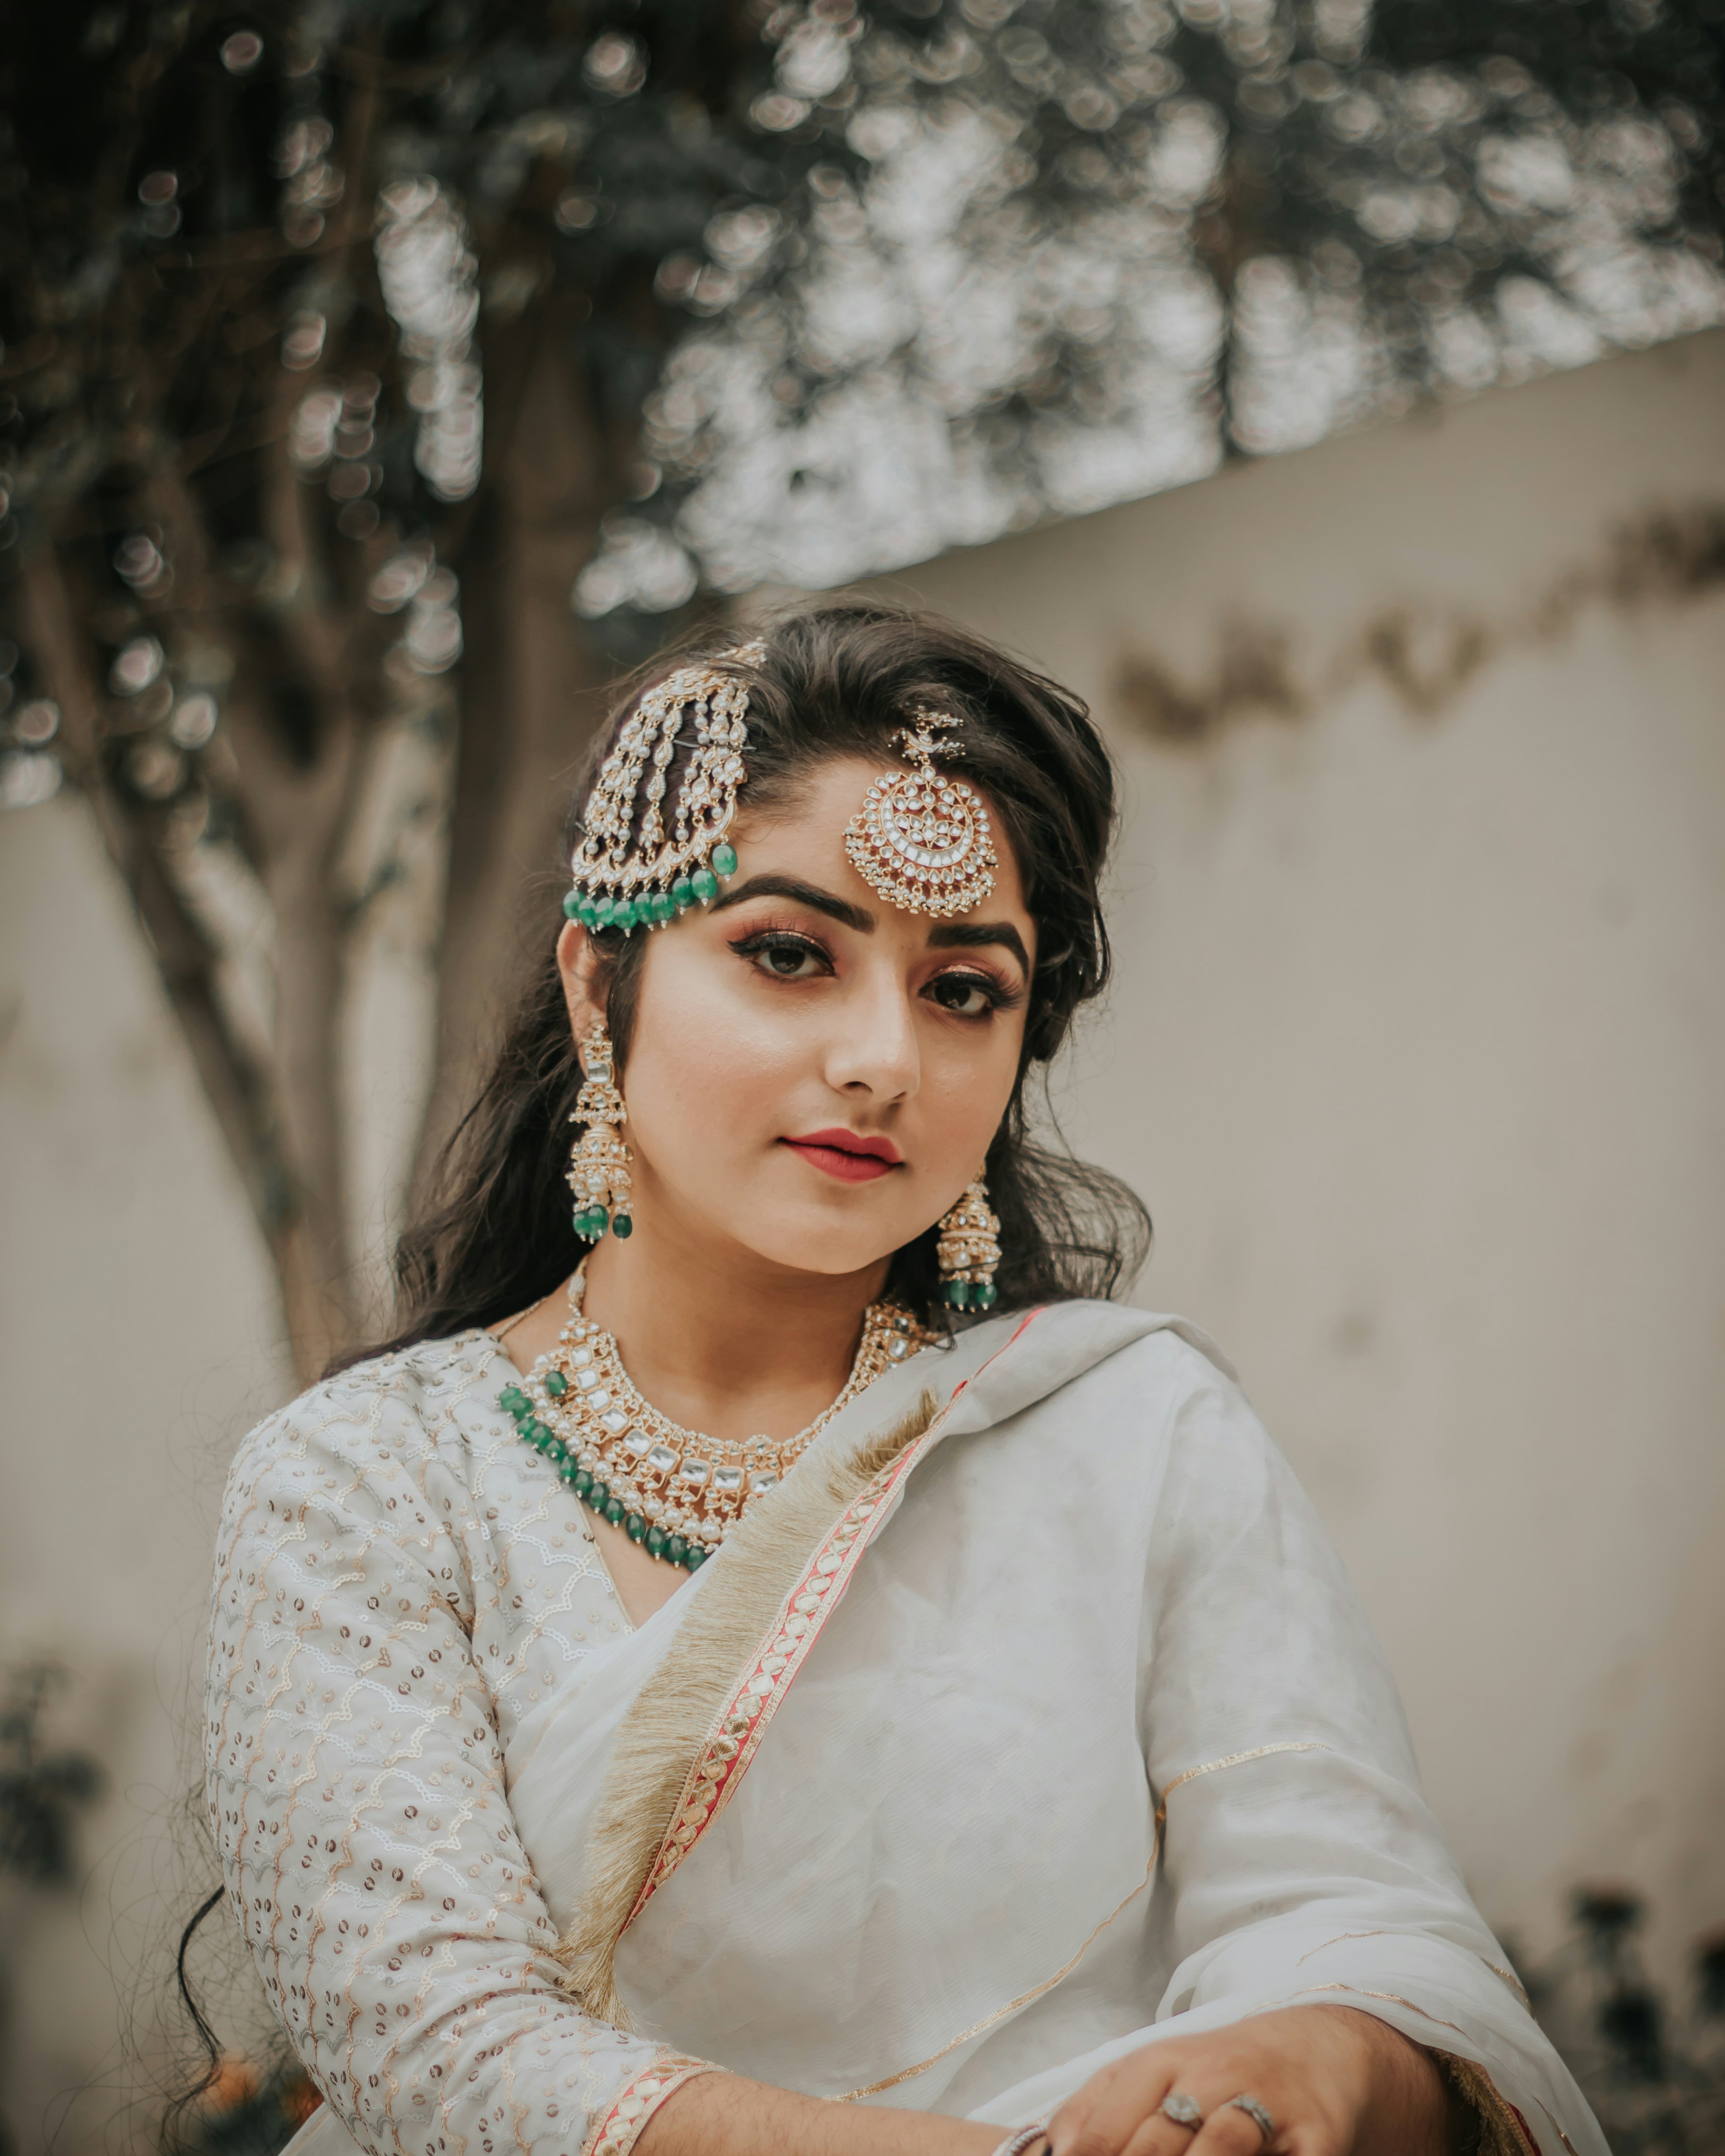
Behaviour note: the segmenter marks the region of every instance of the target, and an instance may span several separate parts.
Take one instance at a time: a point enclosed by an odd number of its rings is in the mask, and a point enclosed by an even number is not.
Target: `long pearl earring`
[[[580,1051],[584,1079],[571,1121],[585,1126],[572,1149],[567,1178],[576,1204],[572,1225],[578,1235],[595,1243],[609,1228],[619,1240],[632,1234],[630,1152],[619,1134],[627,1113],[614,1079],[614,1048],[603,1023],[596,1022]]]
[[[937,1257],[945,1302],[955,1310],[988,1310],[998,1298],[993,1275],[1000,1260],[999,1219],[988,1206],[986,1182],[978,1173],[957,1203],[938,1224]]]

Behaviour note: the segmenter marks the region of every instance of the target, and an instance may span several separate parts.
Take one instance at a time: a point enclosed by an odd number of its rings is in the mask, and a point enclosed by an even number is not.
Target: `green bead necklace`
[[[693,1572],[737,1527],[749,1503],[776,1486],[825,1425],[888,1367],[942,1342],[904,1310],[884,1302],[869,1306],[851,1372],[836,1399],[808,1428],[785,1442],[757,1435],[741,1441],[720,1441],[675,1424],[644,1400],[624,1370],[614,1336],[583,1318],[584,1268],[578,1268],[567,1290],[572,1311],[554,1351],[540,1358],[525,1379],[506,1386],[497,1398],[522,1439],[548,1460],[560,1478],[593,1513],[620,1527],[652,1557]]]

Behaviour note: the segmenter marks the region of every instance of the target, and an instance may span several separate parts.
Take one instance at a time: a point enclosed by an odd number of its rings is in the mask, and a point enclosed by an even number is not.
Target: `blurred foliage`
[[[53,1887],[69,1885],[76,1876],[74,1840],[77,1815],[100,1795],[104,1780],[95,1760],[74,1750],[44,1748],[42,1723],[49,1697],[63,1676],[53,1665],[34,1661],[8,1671],[3,1703],[0,1703],[0,1875],[9,1875],[33,1885]]]
[[[299,410],[298,462],[319,476],[364,557],[336,547],[331,572],[351,599],[370,582],[380,526],[458,540],[444,509],[477,484],[480,381],[467,346],[475,313],[553,308],[615,454],[609,491],[655,501],[614,536],[609,572],[588,581],[588,612],[680,604],[704,567],[729,588],[807,563],[803,531],[830,523],[821,569],[888,566],[946,536],[939,511],[853,527],[870,461],[905,462],[944,421],[963,499],[949,535],[968,537],[1194,474],[1224,441],[1258,451],[1314,438],[1349,417],[1717,319],[1719,305],[1722,0],[885,0],[865,18],[850,0],[312,0],[257,9],[106,3],[20,13],[12,29],[6,377],[23,434],[10,472],[16,512],[57,526],[69,510],[112,542],[156,432],[222,497],[218,543],[268,541],[254,454]],[[819,499],[787,549],[770,475]],[[634,456],[641,413],[677,342],[697,353],[648,409],[648,457]],[[716,460],[731,480],[680,534],[676,511]],[[180,759],[151,751],[133,780],[159,797]],[[367,249],[378,188],[387,190],[377,264]],[[759,527],[727,546],[723,519]]]
[[[74,1885],[79,1876],[74,1842],[78,1814],[101,1795],[104,1779],[97,1762],[83,1753],[45,1745],[43,1726],[50,1694],[64,1681],[64,1672],[54,1664],[34,1660],[0,1671],[0,1882],[9,1879],[29,1888],[59,1888]],[[17,1977],[9,1964],[18,1938],[8,1928],[0,1930],[0,2011]],[[11,2156],[19,2143],[11,2121],[0,2112],[0,2156]]]
[[[1359,3],[1359,0],[967,0],[933,13],[922,37],[886,8],[873,18],[837,94],[851,100],[845,139],[864,162],[815,167],[800,217],[759,259],[680,270],[722,319],[680,343],[647,411],[646,448],[667,477],[655,512],[723,589],[769,578],[829,583],[1199,475],[1226,451],[1295,448],[1348,423],[1721,318],[1721,9],[1716,5]],[[635,519],[583,584],[594,609],[648,594],[671,567]],[[778,10],[780,79],[811,69],[819,8]]]
[[[1725,2156],[1725,1941],[1717,1932],[1704,1935],[1694,1943],[1694,1998],[1685,2005],[1672,2002],[1654,1984],[1639,1952],[1638,1934],[1647,1916],[1645,1899],[1630,1887],[1614,1882],[1582,1886],[1573,1894],[1573,1935],[1548,1963],[1522,1971],[1532,2007],[1588,2096],[1617,2156]]]
[[[441,1058],[459,1093],[524,871],[554,830],[556,794],[579,742],[574,701],[704,598],[772,578],[825,584],[1199,475],[1225,453],[1291,447],[1362,418],[1721,318],[1721,0],[71,0],[10,11],[0,35],[0,802],[26,807],[71,780],[95,805],[277,1264],[302,1367],[314,1368],[356,1325],[340,1064],[344,983],[377,899],[418,880],[434,912],[444,877],[425,870],[449,815]]]

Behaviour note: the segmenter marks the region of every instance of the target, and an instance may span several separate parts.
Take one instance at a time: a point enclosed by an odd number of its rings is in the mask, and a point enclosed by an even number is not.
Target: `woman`
[[[302,2133],[305,2156],[495,2151],[649,2156],[973,2156],[1030,2148],[1062,2156],[1435,2156],[1450,2149],[1603,2151],[1604,2143],[1466,1896],[1421,1797],[1394,1691],[1322,1531],[1215,1348],[1187,1325],[1100,1301],[1126,1269],[1142,1217],[1117,1185],[1029,1145],[1023,1094],[1108,970],[1097,893],[1114,802],[1105,751],[1075,699],[955,629],[874,604],[798,613],[747,646],[721,636],[624,708],[583,811],[564,921],[460,1141],[449,1202],[403,1248],[410,1322],[386,1351],[325,1381],[252,1435],[232,1474],[213,1602],[208,1786],[231,1897],[278,2013],[327,2102]]]

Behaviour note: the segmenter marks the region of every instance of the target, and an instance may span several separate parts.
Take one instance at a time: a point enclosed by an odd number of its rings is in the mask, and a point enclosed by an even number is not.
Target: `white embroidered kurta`
[[[506,1370],[490,1337],[475,1332],[328,1379],[260,1425],[243,1445],[228,1479],[213,1604],[206,1748],[210,1801],[231,1898],[275,2009],[311,2076],[365,2148],[413,2156],[514,2151],[567,2156],[661,2049],[582,2016],[550,1955],[557,1940],[510,1810],[505,1763],[519,1717],[558,1690],[574,1691],[590,1659],[630,1630],[572,1497],[494,1406]]]
[[[1214,1352],[1178,1322],[1081,1303],[989,1323],[888,1373],[826,1429],[781,1494],[795,1507],[928,1390],[944,1411],[772,1578],[764,1633],[728,1641],[715,1614],[761,1550],[740,1537],[637,1632],[624,1619],[573,1497],[495,1404],[512,1368],[480,1333],[426,1346],[331,1379],[253,1433],[236,1462],[225,1513],[211,1640],[210,1794],[230,1891],[275,2005],[331,2109],[307,2129],[307,2156],[511,2150],[624,2152],[662,2097],[705,2060],[807,2091],[1017,2123],[1039,2118],[1120,2050],[1298,2000],[1353,2004],[1481,2070],[1520,2116],[1523,2146],[1604,2156],[1596,2127],[1522,2004],[1423,1803],[1394,1692],[1322,1528]],[[701,1704],[677,1804],[627,1861],[638,1702],[729,1654],[736,1677],[711,1730]],[[624,2030],[578,2011],[553,1949],[586,1910]],[[616,1907],[592,1914],[602,1876]]]

